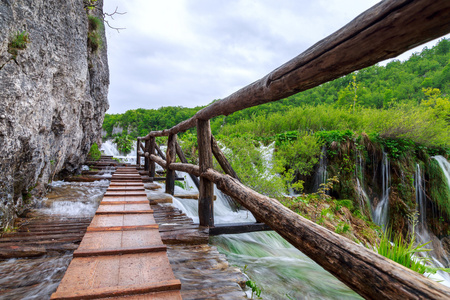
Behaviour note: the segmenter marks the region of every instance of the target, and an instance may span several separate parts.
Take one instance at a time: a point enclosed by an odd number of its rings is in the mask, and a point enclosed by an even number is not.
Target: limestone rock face
[[[0,213],[1,227],[7,225],[26,203],[31,194],[39,194],[45,192],[46,184],[57,174],[63,172],[74,172],[85,158],[93,142],[101,143],[101,128],[105,113],[109,106],[107,99],[109,80],[106,50],[106,40],[102,32],[103,46],[95,52],[87,45],[88,19],[82,0],[51,1],[41,0],[0,0]],[[30,41],[25,49],[19,50],[16,59],[12,59],[8,46],[16,33],[26,30]],[[98,0],[98,7],[102,9],[103,1]],[[95,10],[96,14],[100,15],[102,10]]]

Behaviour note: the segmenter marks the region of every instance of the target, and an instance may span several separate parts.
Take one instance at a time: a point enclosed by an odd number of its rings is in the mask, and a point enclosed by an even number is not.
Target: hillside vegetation
[[[427,212],[433,216],[428,221],[432,230],[439,235],[449,234],[450,204],[443,194],[435,191],[449,188],[438,171],[429,167],[432,155],[442,155],[448,158],[450,154],[450,40],[443,39],[434,47],[413,55],[406,62],[394,61],[384,66],[376,65],[353,73],[320,86],[279,101],[250,108],[211,120],[212,131],[243,183],[261,193],[278,198],[287,206],[301,214],[336,231],[345,231],[351,239],[370,240],[373,234],[358,220],[371,221],[371,208],[376,207],[385,192],[382,182],[384,164],[389,170],[389,215],[390,225],[406,236],[411,210],[416,207],[414,177],[417,166],[426,171],[425,178],[431,203]],[[169,128],[192,116],[201,108],[163,107],[156,110],[139,109],[105,117],[104,128],[111,137],[114,128],[124,128],[122,134],[133,138],[146,135],[149,131]],[[189,162],[197,163],[196,133],[192,129],[178,136]],[[269,164],[265,156],[269,145],[275,148],[273,160]],[[284,196],[289,189],[303,195],[293,200]],[[320,173],[320,165],[324,158],[328,161],[325,175]],[[361,191],[367,191],[366,195],[362,197]]]

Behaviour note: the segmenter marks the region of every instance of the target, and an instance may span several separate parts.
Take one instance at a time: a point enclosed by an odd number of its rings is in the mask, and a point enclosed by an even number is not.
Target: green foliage
[[[186,185],[185,182],[182,182],[177,180],[175,181],[174,182],[175,186],[178,186],[183,189],[186,189]]]
[[[348,130],[337,130],[321,131],[315,132],[315,136],[319,138],[319,140],[327,144],[328,145],[332,143],[333,142],[342,142],[348,140],[352,138],[354,134],[351,130],[347,129]]]
[[[189,132],[185,132],[185,133],[180,135],[178,139],[179,143],[188,162],[189,163],[197,165],[198,163],[198,150],[197,135],[193,133]]]
[[[147,135],[151,131],[161,130],[170,128],[183,121],[193,116],[196,112],[203,107],[187,108],[179,106],[177,107],[162,107],[158,109],[143,109],[129,110],[122,114],[106,114],[103,124],[103,128],[108,134],[108,136],[112,136],[112,131],[114,127],[120,127],[129,129],[129,134],[134,138]],[[195,134],[195,131],[191,130],[190,132]]]
[[[345,207],[351,211],[355,208],[354,207],[352,200],[349,200],[345,199],[343,200],[339,200],[337,201],[337,205],[339,205]]]
[[[247,287],[251,288],[252,292],[251,297],[252,300],[253,298],[253,296],[256,295],[257,299],[262,299],[261,296],[262,291],[253,280],[247,280],[246,283],[245,283]],[[243,273],[247,275],[248,266],[246,264],[243,269],[242,268]]]
[[[98,161],[100,159],[101,155],[101,153],[98,147],[97,143],[93,143],[88,154],[89,158],[94,161]]]
[[[283,179],[298,190],[302,190],[302,183],[296,178],[300,175],[308,175],[312,172],[314,167],[319,162],[320,149],[320,145],[317,138],[313,135],[309,135],[305,133],[301,133],[297,132],[297,138],[294,139],[295,134],[291,132],[277,136],[277,140],[278,144],[275,155],[275,171],[282,175]]]
[[[102,34],[104,28],[102,19],[92,15],[88,15],[88,44],[92,51],[95,52],[102,48],[103,43]]]
[[[393,235],[391,228],[385,232],[381,236],[379,244],[374,247],[374,251],[381,255],[394,261],[408,268],[421,274],[423,274],[428,271],[429,267],[426,266],[426,259],[419,257],[414,257],[414,254],[431,250],[424,248],[428,243],[420,245],[415,245],[415,239],[414,235],[409,236],[411,237],[409,242],[404,239],[401,234],[397,234]]]
[[[10,41],[8,45],[8,50],[6,51],[12,55],[14,59],[16,59],[19,52],[17,51],[21,50],[25,50],[27,48],[27,44],[30,43],[29,34],[25,30],[21,32],[17,31],[12,37],[11,35]]]
[[[135,142],[135,141],[131,136],[127,135],[123,135],[121,136],[116,136],[114,140],[113,141],[117,146],[118,151],[126,155],[132,151],[133,145]]]
[[[272,168],[263,156],[261,144],[255,140],[251,134],[243,134],[245,135],[221,136],[217,136],[217,139],[225,155],[242,182],[249,187],[262,194],[273,197],[277,197],[281,195],[285,192],[285,187],[282,179],[277,176],[273,176]]]
[[[336,227],[335,232],[338,234],[344,234],[350,230],[350,225],[347,223],[341,221],[341,223],[340,221]]]

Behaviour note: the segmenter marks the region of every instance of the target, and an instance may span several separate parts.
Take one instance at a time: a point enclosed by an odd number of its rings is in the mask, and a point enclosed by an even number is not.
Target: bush
[[[88,45],[94,53],[95,52],[102,48],[103,43],[102,36],[101,38],[101,33],[103,29],[103,21],[99,18],[95,16],[89,15],[88,16]]]
[[[7,52],[11,54],[15,60],[18,54],[18,50],[23,50],[27,48],[27,44],[30,42],[28,33],[26,31],[22,31],[22,32],[19,31],[13,35],[9,44],[8,43],[8,48]]]
[[[97,143],[93,143],[91,147],[89,152],[88,155],[89,158],[94,161],[98,161],[100,159],[101,155],[101,153],[98,147]]]
[[[135,141],[128,135],[124,135],[120,136],[116,136],[114,140],[113,141],[117,146],[118,150],[125,155],[129,154],[133,148],[133,145]]]

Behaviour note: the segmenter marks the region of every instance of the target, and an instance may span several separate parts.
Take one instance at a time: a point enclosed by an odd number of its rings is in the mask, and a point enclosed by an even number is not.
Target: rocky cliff
[[[75,172],[85,158],[93,142],[100,142],[102,124],[105,112],[109,107],[107,97],[109,78],[104,31],[100,28],[101,46],[97,49],[88,43],[88,34],[91,30],[85,6],[86,1],[80,0],[54,1],[36,0],[0,0],[0,160],[0,227],[7,226],[16,215],[20,213],[33,196],[43,195],[47,183],[57,174],[63,172]],[[92,1],[98,7],[89,13],[101,16],[102,0]],[[26,37],[22,47],[12,44],[21,37]]]

